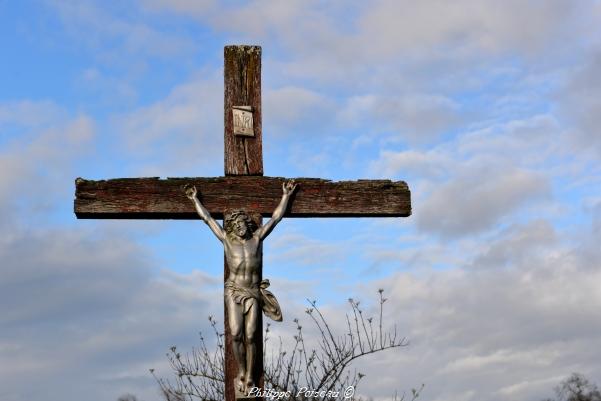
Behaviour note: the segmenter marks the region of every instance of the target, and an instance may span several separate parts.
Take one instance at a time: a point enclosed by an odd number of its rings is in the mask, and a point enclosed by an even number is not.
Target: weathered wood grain
[[[261,80],[261,46],[254,46],[242,45],[238,46],[225,46],[224,51],[224,143],[225,151],[224,155],[225,175],[263,175],[262,140]],[[232,112],[232,106],[252,106],[254,137],[235,136]]]
[[[78,218],[143,219],[198,219],[191,201],[184,195],[183,186],[189,183],[197,187],[200,200],[215,218],[222,218],[224,211],[241,208],[255,211],[266,217],[270,216],[281,199],[283,178],[279,177],[247,176],[228,176],[209,178],[129,178],[94,181],[77,178],[76,183],[75,213]],[[405,217],[411,214],[410,190],[404,181],[376,180],[343,181],[337,182],[314,178],[297,178],[298,187],[293,195],[286,217]]]
[[[224,51],[224,170],[226,176],[245,176],[250,175],[259,176],[263,175],[262,140],[261,81],[261,46],[225,46]],[[225,324],[225,401],[233,401],[237,398],[234,389],[234,379],[237,374],[237,364],[234,357],[232,345],[232,338],[228,324]],[[253,137],[234,135],[234,125],[232,111],[233,106],[250,106],[253,117]],[[262,342],[262,316],[259,316],[258,325],[259,329],[254,340],[257,351],[255,362],[255,383],[262,387],[264,378],[263,373]],[[227,205],[215,202],[218,209],[208,209],[217,214],[223,213],[228,209]],[[229,268],[224,256],[224,277],[226,281],[229,276]],[[202,185],[198,185],[198,189],[206,196],[208,204],[211,204],[209,190],[204,193]],[[224,322],[229,322],[227,308],[224,308]],[[262,274],[262,266],[258,272]]]

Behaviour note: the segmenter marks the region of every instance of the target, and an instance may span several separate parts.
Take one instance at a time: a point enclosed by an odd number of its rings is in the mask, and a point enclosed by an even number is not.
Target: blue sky
[[[386,319],[411,340],[410,347],[366,361],[359,368],[369,372],[360,391],[379,400],[425,382],[424,400],[537,400],[551,395],[552,387],[575,370],[600,384],[601,280],[601,60],[601,4],[597,1],[375,1],[371,2],[142,0],[117,2],[83,1],[0,1],[0,217],[1,303],[5,309],[0,318],[0,399],[9,401],[36,400],[111,400],[128,391],[147,401],[160,399],[148,368],[170,375],[164,354],[174,343],[184,350],[194,345],[208,315],[221,316],[222,250],[207,228],[197,221],[77,221],[72,212],[75,177],[94,179],[145,176],[218,176],[223,174],[223,46],[229,44],[257,44],[263,47],[263,150],[266,175],[333,179],[388,178],[410,183],[414,214],[408,219],[285,219],[266,242],[264,273],[283,307],[286,321],[274,330],[285,337],[293,333],[292,316],[302,316],[306,298],[318,298],[334,323],[343,318],[347,297],[362,299],[369,308],[383,287],[389,299]]]

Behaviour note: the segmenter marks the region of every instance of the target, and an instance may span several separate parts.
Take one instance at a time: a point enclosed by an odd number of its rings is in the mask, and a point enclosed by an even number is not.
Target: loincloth
[[[262,309],[264,314],[275,321],[282,321],[282,316],[281,309],[277,300],[273,294],[266,289],[270,284],[268,279],[264,279],[259,284],[252,287],[242,287],[231,281],[225,281],[225,294],[233,299],[235,303],[243,306],[243,313],[247,314],[251,307],[253,299],[257,300]]]

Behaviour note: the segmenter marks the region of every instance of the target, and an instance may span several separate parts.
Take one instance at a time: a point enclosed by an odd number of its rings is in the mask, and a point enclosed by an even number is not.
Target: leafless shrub
[[[291,348],[285,349],[281,337],[273,351],[269,353],[269,346],[273,340],[270,336],[270,325],[267,323],[264,338],[264,355],[271,354],[270,358],[264,357],[264,379],[266,388],[289,395],[284,400],[297,401],[324,399],[301,391],[302,388],[311,389],[314,394],[326,394],[350,388],[356,389],[362,379],[366,375],[351,369],[351,362],[367,355],[408,345],[406,339],[397,335],[396,327],[386,332],[383,327],[383,306],[387,299],[383,297],[383,290],[379,290],[379,315],[375,321],[373,317],[365,317],[358,301],[349,298],[351,310],[346,316],[346,329],[343,335],[336,334],[314,301],[308,301],[310,306],[304,311],[319,334],[316,347],[310,348],[305,340],[303,328],[298,319],[294,319],[296,330]],[[174,382],[156,376],[153,369],[151,372],[159,384],[161,393],[166,401],[222,401],[224,397],[224,338],[217,328],[217,323],[213,317],[208,317],[217,342],[215,349],[210,352],[204,337],[200,336],[200,346],[184,356],[173,346],[167,356],[175,376]],[[423,389],[423,385],[418,389],[412,389],[410,399],[415,400]],[[394,394],[393,401],[405,401],[405,395]],[[354,394],[343,399],[357,401],[362,400]]]
[[[210,351],[201,332],[200,337],[200,347],[192,349],[192,352],[182,356],[175,346],[171,347],[167,357],[172,369],[176,376],[174,383],[166,379],[158,378],[151,368],[151,373],[155,378],[160,386],[160,390],[166,401],[182,401],[197,400],[210,401],[224,400],[224,384],[225,380],[224,371],[224,334],[219,332],[216,320],[210,315],[209,320],[214,335],[217,341],[215,349]]]
[[[554,389],[557,396],[556,400],[548,399],[544,401],[601,401],[601,393],[595,383],[591,383],[586,377],[578,373],[572,373],[572,375],[563,381]]]

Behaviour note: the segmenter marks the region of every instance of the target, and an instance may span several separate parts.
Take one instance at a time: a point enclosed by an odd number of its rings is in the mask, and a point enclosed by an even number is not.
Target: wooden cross
[[[222,218],[228,210],[246,209],[258,216],[270,216],[280,200],[283,178],[263,176],[262,145],[261,82],[261,48],[257,46],[225,46],[224,51],[224,118],[225,176],[209,178],[125,178],[94,181],[77,178],[74,209],[77,218],[88,219],[199,219],[194,207],[182,189],[185,184],[193,184],[198,188],[203,204],[214,218]],[[410,190],[404,181],[377,180],[367,180],[336,182],[315,178],[295,178],[298,186],[285,217],[408,217],[411,213]],[[232,350],[232,341],[227,323],[225,326],[225,401],[232,401],[236,399],[233,382],[237,370]],[[263,387],[262,329],[256,341],[257,350],[255,383]],[[225,263],[225,278],[229,273],[227,263]],[[224,322],[228,322],[227,311],[226,307]],[[258,327],[263,327],[260,319]]]

